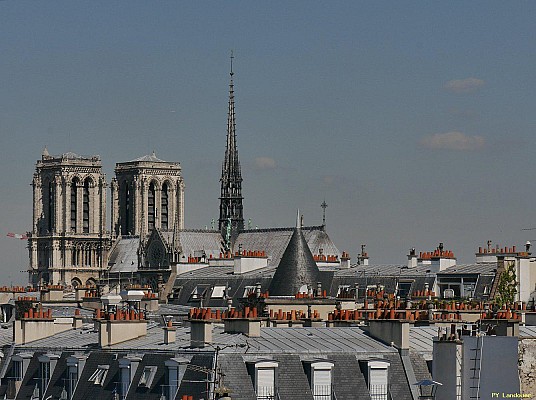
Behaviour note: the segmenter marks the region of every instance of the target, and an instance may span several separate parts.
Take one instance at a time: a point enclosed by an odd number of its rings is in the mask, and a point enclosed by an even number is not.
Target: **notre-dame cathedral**
[[[184,197],[185,187],[180,164],[159,159],[155,153],[126,162],[116,163],[115,177],[108,183],[99,156],[81,156],[70,152],[55,156],[50,155],[46,148],[37,163],[33,181],[33,226],[28,235],[30,259],[29,267],[30,283],[35,284],[91,285],[102,279],[120,279],[126,276],[132,281],[170,288],[176,275],[181,273],[192,260],[223,260],[217,265],[228,263],[227,256],[241,249],[264,249],[268,254],[268,265],[277,265],[293,230],[288,228],[245,229],[244,225],[241,169],[237,150],[233,74],[231,67],[229,91],[226,149],[221,174],[220,202],[218,230],[189,230],[184,228]],[[304,228],[309,246],[314,254],[340,254],[324,231],[324,224],[320,226]],[[110,191],[111,227],[107,229],[107,207],[108,187]]]

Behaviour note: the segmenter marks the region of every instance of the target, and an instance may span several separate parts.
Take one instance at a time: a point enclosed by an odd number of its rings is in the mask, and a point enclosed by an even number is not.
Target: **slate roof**
[[[235,247],[242,245],[243,250],[264,250],[268,256],[268,266],[274,268],[278,266],[283,253],[287,246],[293,233],[294,228],[271,228],[267,229],[248,230],[240,232],[235,242]],[[224,251],[223,240],[220,232],[212,230],[186,230],[178,231],[180,246],[184,257],[194,256],[197,251],[205,251],[208,258],[212,255],[215,259]],[[110,272],[114,273],[121,272],[135,272],[138,268],[138,259],[137,252],[140,240],[138,236],[126,236],[120,238],[114,246],[109,258]],[[302,231],[310,249],[313,254],[318,254],[321,248],[325,254],[341,255],[341,254],[322,227],[303,227]],[[173,244],[173,231],[161,231],[161,235],[168,244]]]
[[[280,400],[310,400],[313,398],[307,376],[305,375],[303,365],[300,359],[299,355],[285,354],[278,354],[272,358],[279,363],[277,370],[277,388]]]
[[[133,378],[132,384],[127,396],[127,400],[147,400],[159,398],[162,393],[162,385],[166,385],[165,366],[165,361],[174,356],[174,353],[158,354],[146,353],[143,357],[139,365]],[[146,366],[156,366],[157,370],[150,387],[139,386],[139,382],[142,374]]]
[[[30,399],[35,389],[36,385],[39,381],[39,362],[37,357],[45,352],[36,352],[33,357],[30,361],[22,382],[22,383],[17,395],[17,399]]]
[[[384,356],[390,363],[389,372],[389,381],[390,393],[393,399],[412,399],[411,391],[402,362],[398,354],[388,354]]]
[[[110,255],[108,264],[112,267],[108,271],[113,273],[120,272],[135,272],[138,268],[138,257],[137,252],[140,240],[138,236],[130,236],[128,237],[119,239],[116,243]]]
[[[272,296],[284,296],[295,295],[303,285],[315,286],[318,280],[319,270],[302,232],[300,228],[296,228],[283,254],[270,284],[269,291]]]
[[[68,368],[66,363],[66,359],[74,353],[71,352],[63,352],[57,362],[54,370],[51,376],[49,384],[43,398],[46,398],[52,395],[51,399],[59,399],[63,390],[66,386],[67,372]]]
[[[268,266],[277,267],[286,248],[294,232],[294,228],[271,228],[269,229],[247,230],[240,233],[235,241],[235,245],[242,244],[242,248],[246,250],[265,250],[268,256]],[[323,227],[314,226],[312,227],[302,227],[301,229],[310,250],[314,254],[319,254],[319,249],[323,249],[323,254],[337,255],[341,256],[340,252],[331,240]]]
[[[364,377],[360,370],[358,362],[354,354],[348,353],[350,354],[339,354],[329,355],[329,360],[334,362],[334,375],[333,379],[337,384],[334,389],[337,400],[343,400],[366,399],[370,398],[368,387]]]
[[[204,251],[209,258],[211,254],[215,258],[219,257],[220,252],[223,252],[222,237],[220,231],[196,230],[180,230],[178,232],[180,245],[182,250],[182,254],[186,257],[190,256],[194,256],[196,251]],[[173,243],[173,231],[162,231],[162,235],[169,244]]]
[[[429,369],[427,363],[422,354],[412,351],[410,351],[410,358],[415,377],[417,382],[424,380],[432,380],[432,376]]]
[[[374,358],[384,358],[390,362],[390,383],[392,398],[409,399],[409,388],[398,352],[393,348],[385,345],[369,337],[359,327],[313,328],[261,328],[261,337],[250,337],[235,333],[225,333],[221,325],[215,325],[213,331],[213,346],[197,349],[190,348],[190,326],[177,327],[175,344],[163,345],[163,330],[152,323],[145,336],[115,345],[105,351],[97,349],[98,333],[90,331],[71,330],[17,348],[23,351],[35,351],[24,385],[24,394],[31,397],[39,371],[36,355],[55,350],[49,347],[61,345],[68,350],[62,352],[46,394],[57,398],[63,389],[67,371],[65,359],[76,350],[89,355],[79,380],[74,400],[84,400],[100,398],[112,398],[115,391],[119,390],[120,374],[118,360],[128,354],[138,354],[142,356],[129,389],[127,400],[141,400],[158,399],[167,383],[165,361],[172,357],[189,358],[191,367],[187,368],[178,390],[178,399],[185,395],[192,395],[196,398],[206,398],[208,371],[212,371],[215,354],[215,345],[220,346],[218,364],[223,375],[223,384],[232,390],[231,395],[235,400],[252,400],[256,399],[252,377],[248,372],[247,363],[259,359],[272,359],[278,362],[278,390],[280,399],[312,400],[312,395],[303,361],[315,359],[325,359],[334,363],[333,378],[334,390],[338,400],[369,398],[367,386],[358,362]],[[145,366],[157,366],[157,371],[149,389],[138,385]],[[99,365],[110,365],[103,386],[87,381]],[[418,358],[416,366],[422,368],[423,358]]]
[[[519,336],[523,338],[536,338],[536,326],[530,326],[524,325],[526,326],[520,326],[519,329]]]
[[[224,374],[222,380],[224,386],[230,388],[232,397],[233,400],[256,400],[255,392],[252,379],[249,375],[242,355],[238,354],[233,354],[227,353],[219,356],[218,362]]]
[[[85,363],[85,365],[77,384],[73,400],[111,399],[114,392],[115,392],[119,389],[117,384],[120,380],[119,375],[120,371],[119,370],[118,357],[113,354],[104,352],[91,352]],[[96,370],[99,365],[109,365],[109,369],[102,386],[100,385],[96,385],[92,382],[88,380]]]
[[[209,385],[206,380],[211,380],[212,376],[208,371],[212,371],[214,358],[213,354],[194,354],[190,362],[190,365],[195,365],[195,369],[187,367],[184,375],[179,387],[176,398],[181,399],[183,395],[189,395],[194,396],[195,399],[208,398]]]
[[[213,329],[213,342],[223,346],[231,346],[221,352],[266,354],[285,353],[291,354],[296,353],[310,354],[327,353],[387,353],[396,352],[393,348],[385,345],[369,337],[359,327],[345,327],[323,328],[306,327],[294,328],[261,328],[261,337],[249,337],[236,333],[224,333],[222,325],[215,325]],[[17,347],[26,351],[38,351],[42,350],[51,351],[88,351],[98,348],[98,332],[92,330],[92,326],[87,324],[84,329],[71,330],[59,333],[50,337],[34,341]],[[147,335],[142,337],[116,344],[110,347],[110,351],[139,351],[150,350],[154,353],[161,353],[177,351],[184,351],[190,349],[190,326],[178,327],[176,333],[176,342],[167,345],[163,343],[163,329],[154,323],[147,328]],[[211,347],[207,347],[205,351],[210,351]],[[239,345],[244,347],[234,347]]]

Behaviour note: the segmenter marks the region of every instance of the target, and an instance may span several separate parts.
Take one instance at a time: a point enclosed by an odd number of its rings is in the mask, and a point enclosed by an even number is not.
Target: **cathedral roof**
[[[111,267],[109,271],[113,273],[118,272],[135,272],[138,268],[138,257],[137,252],[139,245],[139,237],[127,237],[119,239],[114,247],[110,255],[108,263]]]

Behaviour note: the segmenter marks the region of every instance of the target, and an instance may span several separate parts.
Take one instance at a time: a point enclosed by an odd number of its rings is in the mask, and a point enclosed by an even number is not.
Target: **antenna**
[[[234,60],[233,50],[231,50],[230,61],[230,72],[231,78],[234,74],[233,69],[233,58]]]

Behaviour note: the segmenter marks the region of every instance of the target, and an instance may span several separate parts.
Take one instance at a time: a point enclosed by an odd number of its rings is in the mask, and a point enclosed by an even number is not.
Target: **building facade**
[[[33,189],[33,226],[28,236],[30,257],[29,270],[31,283],[43,282],[78,285],[92,282],[107,267],[108,253],[111,243],[109,235],[105,228],[106,220],[106,193],[107,185],[100,158],[96,156],[87,157],[71,153],[65,153],[59,156],[51,156],[45,148],[41,158],[37,163],[32,183]]]

